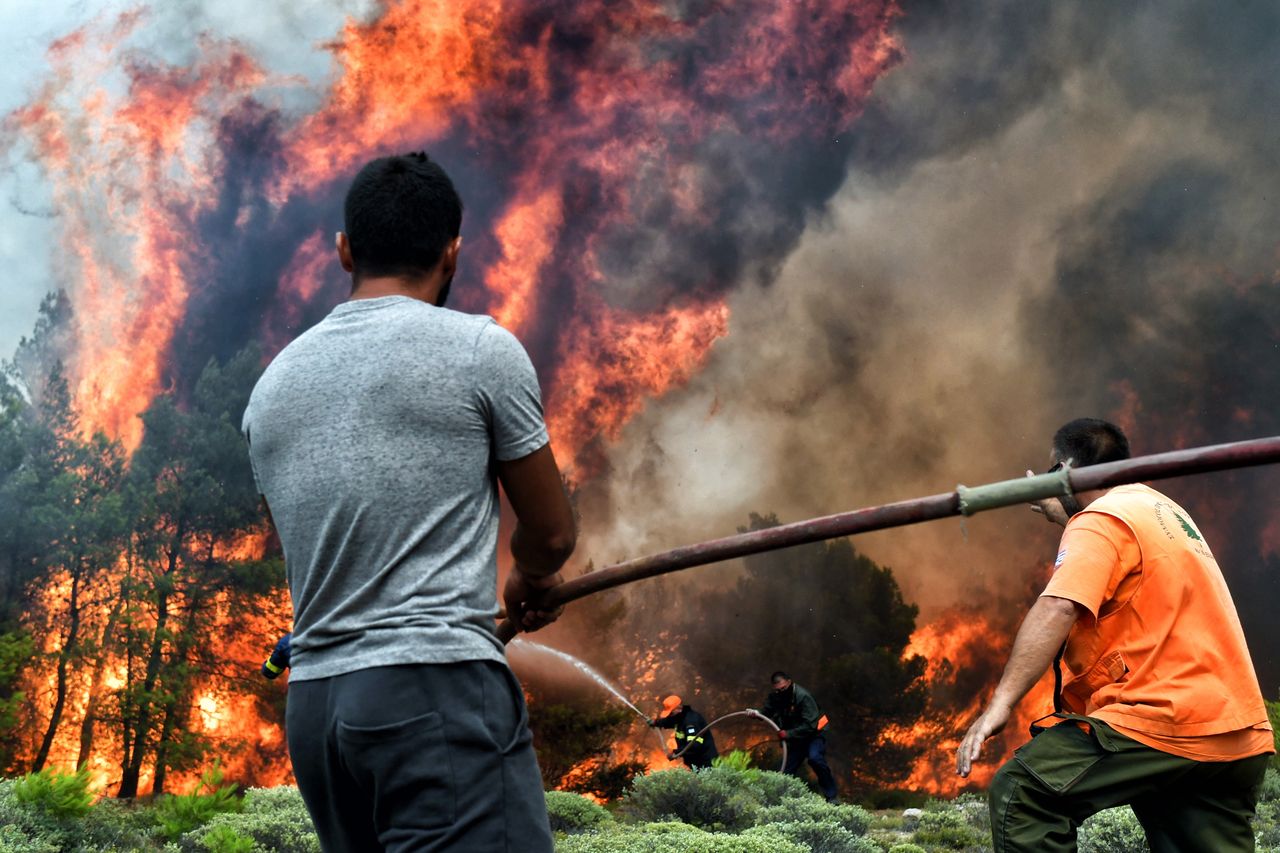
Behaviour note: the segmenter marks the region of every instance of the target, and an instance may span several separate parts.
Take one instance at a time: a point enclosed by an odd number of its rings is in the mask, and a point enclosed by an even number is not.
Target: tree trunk
[[[94,674],[86,703],[85,714],[81,724],[80,743],[76,766],[81,766],[91,758],[97,718],[97,710],[101,702],[105,688],[105,672],[108,661],[106,650],[113,636],[125,604],[123,595],[113,605],[106,624],[99,639]]]
[[[82,560],[77,560],[72,576],[72,584],[68,604],[68,632],[62,648],[59,653],[56,670],[55,701],[41,744],[33,763],[31,772],[39,772],[46,762],[65,706],[67,691],[67,672],[69,661],[74,651],[77,641],[80,621],[79,590],[83,566]]]
[[[169,559],[157,597],[157,619],[150,646],[142,691],[130,738],[133,747],[132,754],[122,768],[122,776],[117,798],[136,798],[147,736],[152,716],[152,697],[163,661],[163,649],[169,612],[168,607],[169,595],[162,583],[176,575],[181,544],[182,532],[180,527],[169,552]]]
[[[166,707],[165,716],[156,748],[155,761],[155,779],[153,794],[163,793],[169,762],[169,746],[173,732],[179,721],[190,718],[192,700],[191,676],[187,675],[184,683],[173,686],[165,691],[171,698]],[[202,597],[198,591],[189,592],[190,597],[187,603],[187,616],[175,641],[170,663],[180,667],[188,662],[196,634],[199,612],[202,605]],[[212,559],[211,554],[206,560],[206,570]]]

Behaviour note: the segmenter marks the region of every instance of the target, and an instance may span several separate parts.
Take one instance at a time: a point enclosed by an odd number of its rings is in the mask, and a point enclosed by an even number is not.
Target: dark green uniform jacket
[[[762,713],[771,719],[785,731],[789,739],[800,739],[811,738],[820,733],[817,726],[822,714],[813,696],[806,690],[793,682],[788,690],[780,694],[773,690],[768,694]]]

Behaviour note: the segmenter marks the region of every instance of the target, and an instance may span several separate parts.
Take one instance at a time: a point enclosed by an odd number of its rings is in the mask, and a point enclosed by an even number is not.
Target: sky
[[[211,3],[184,0],[146,5],[124,0],[6,0],[0,4],[0,50],[6,58],[7,72],[0,76],[0,117],[30,100],[51,71],[45,55],[50,43],[88,24],[109,20],[123,12],[146,7],[150,23],[133,41],[139,49],[172,62],[189,61],[198,34],[208,32],[243,43],[271,71],[319,82],[331,71],[332,56],[323,46],[336,35],[345,19],[366,17],[374,6],[371,0],[311,1],[267,4],[245,0]],[[50,195],[45,181],[28,163],[7,163],[0,168],[0,264],[5,270],[5,284],[0,299],[0,357],[10,357],[20,339],[31,332],[40,302],[55,279],[50,248],[56,243]]]

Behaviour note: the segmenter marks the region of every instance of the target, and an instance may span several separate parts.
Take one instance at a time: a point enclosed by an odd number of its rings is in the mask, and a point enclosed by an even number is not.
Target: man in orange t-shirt
[[[1039,502],[1035,508],[1065,528],[1051,581],[1023,621],[1004,673],[987,708],[968,731],[957,753],[957,773],[966,777],[985,740],[1005,726],[1014,707],[1052,664],[1061,686],[1055,692],[1055,716],[1063,718],[1050,728],[1033,727],[1034,738],[999,770],[989,791],[994,851],[1074,851],[1079,823],[1102,809],[1129,803],[1145,830],[1152,851],[1253,851],[1254,838],[1250,822],[1269,755],[1274,753],[1273,736],[1236,610],[1214,556],[1187,512],[1161,493],[1142,485],[1127,485]],[[1085,466],[1129,458],[1128,440],[1115,425],[1095,419],[1078,419],[1062,427],[1053,438],[1053,468]]]

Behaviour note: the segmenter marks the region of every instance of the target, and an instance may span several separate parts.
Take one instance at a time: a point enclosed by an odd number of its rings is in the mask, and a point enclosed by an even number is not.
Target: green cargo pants
[[[1144,830],[1153,853],[1230,853],[1255,850],[1251,820],[1269,756],[1265,754],[1228,762],[1201,762],[1167,754],[1127,738],[1100,721],[1089,720],[1091,732],[1086,732],[1072,719],[1043,731],[1019,749],[996,774],[989,793],[994,853],[1077,851],[1076,830],[1088,816],[1114,806],[1130,804]]]

